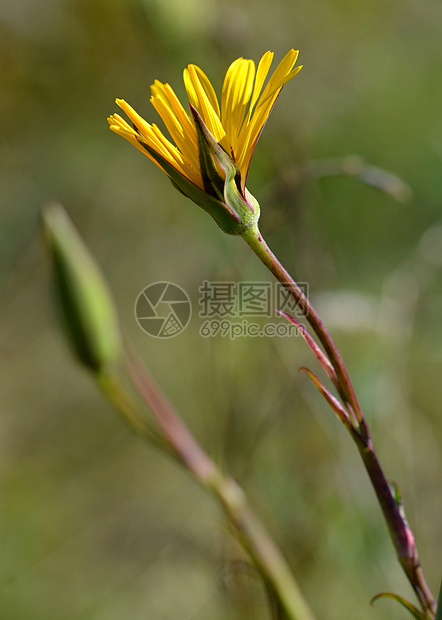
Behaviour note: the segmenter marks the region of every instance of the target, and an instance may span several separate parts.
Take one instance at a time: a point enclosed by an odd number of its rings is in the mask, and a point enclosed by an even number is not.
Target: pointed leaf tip
[[[378,594],[371,599],[370,603],[373,607],[375,601],[381,598],[390,598],[398,602],[410,612],[415,619],[420,620],[426,620],[425,615],[410,602],[402,596],[392,593],[388,592],[384,592]]]
[[[312,371],[305,367],[302,367],[298,370],[302,373],[306,373],[310,379],[320,392],[326,401],[340,421],[347,427],[351,425],[348,414],[336,398],[328,391],[320,380]]]
[[[332,365],[311,335],[310,335],[305,326],[290,315],[282,311],[277,309],[276,312],[286,319],[296,327],[300,335],[301,335],[315,357],[316,357],[327,376],[333,383],[335,387],[339,387],[339,383],[334,369]]]
[[[241,186],[241,177],[240,172],[233,158],[226,152],[209,131],[196,109],[190,104],[191,111],[195,125],[198,141],[198,151],[201,174],[203,179],[205,191],[210,195],[216,196],[226,207],[229,211],[234,213],[236,220],[230,228],[229,234],[244,234],[247,230],[256,226],[259,219],[260,209],[258,202],[246,189],[243,193]]]

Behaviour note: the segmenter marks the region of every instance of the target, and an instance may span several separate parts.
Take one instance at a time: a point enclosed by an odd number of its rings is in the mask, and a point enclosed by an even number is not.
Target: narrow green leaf
[[[439,594],[438,603],[437,607],[436,616],[435,620],[442,620],[442,581]]]
[[[393,593],[387,592],[383,592],[373,597],[370,602],[372,606],[375,601],[381,598],[390,598],[398,602],[402,605],[418,620],[426,620],[425,615],[419,610],[410,602],[403,597],[399,595]]]

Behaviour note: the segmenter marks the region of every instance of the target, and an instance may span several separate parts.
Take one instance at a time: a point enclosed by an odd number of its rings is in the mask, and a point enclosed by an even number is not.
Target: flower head
[[[230,65],[224,80],[220,106],[214,90],[208,78],[200,68],[191,64],[184,71],[184,82],[190,105],[190,115],[183,107],[170,85],[156,81],[151,87],[151,102],[159,114],[175,144],[168,139],[155,124],[148,124],[125,100],[117,99],[116,104],[127,114],[132,126],[116,113],[108,118],[111,130],[127,139],[166,172],[174,184],[185,194],[210,213],[225,231],[232,234],[239,234],[257,222],[259,215],[259,205],[246,189],[246,177],[254,149],[273,106],[284,84],[297,74],[302,66],[294,67],[299,52],[291,49],[278,65],[265,84],[273,58],[273,52],[266,52],[261,59],[256,70],[254,61],[239,58]]]

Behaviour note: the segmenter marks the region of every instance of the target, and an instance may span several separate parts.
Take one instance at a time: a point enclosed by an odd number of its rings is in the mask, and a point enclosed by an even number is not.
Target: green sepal
[[[205,191],[219,199],[222,202],[224,202],[224,192],[225,178],[234,174],[234,170],[230,164],[225,153],[213,138],[213,141],[221,154],[218,162],[220,166],[225,173],[224,177],[220,174],[213,154],[207,143],[205,135],[208,131],[194,107],[190,103],[190,108],[194,119],[197,132],[198,146],[199,163]],[[224,165],[220,165],[222,161]]]
[[[175,188],[202,208],[213,217],[219,226],[225,233],[233,235],[240,235],[257,224],[259,218],[260,208],[255,198],[245,189],[244,196],[241,190],[241,182],[240,173],[234,161],[215,140],[206,127],[197,111],[191,106],[198,138],[198,153],[204,189],[198,187],[148,144],[138,134],[137,139],[140,144],[161,167],[166,172]]]
[[[203,209],[214,218],[219,227],[227,234],[242,234],[238,230],[240,229],[241,223],[236,213],[220,200],[200,188],[179,172],[170,163],[147,144],[137,135],[137,139],[146,151],[152,156],[168,175],[175,188]]]
[[[242,234],[248,229],[256,226],[259,220],[260,208],[255,198],[245,189],[244,196],[241,187],[241,177],[240,172],[234,161],[218,143],[209,131],[194,107],[190,105],[191,112],[194,120],[198,138],[199,158],[202,176],[206,191],[218,194],[222,190],[222,200],[238,217],[242,224],[241,229],[235,234]],[[218,173],[218,165],[224,173],[224,178]]]
[[[110,292],[99,268],[61,205],[51,204],[42,209],[43,230],[52,262],[54,287],[60,315],[73,349],[79,360],[92,370],[97,372],[116,362],[120,353],[120,335],[116,313]]]

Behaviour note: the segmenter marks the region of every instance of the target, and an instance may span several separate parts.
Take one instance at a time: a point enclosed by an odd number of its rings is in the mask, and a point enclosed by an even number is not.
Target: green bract
[[[240,173],[234,161],[216,141],[207,128],[195,108],[191,105],[191,110],[195,123],[198,140],[198,155],[204,186],[204,191],[175,169],[170,163],[139,137],[138,141],[166,172],[172,181],[173,185],[194,202],[212,216],[223,231],[233,235],[240,235],[257,224],[260,213],[260,208],[258,202],[246,189],[243,196],[240,181]]]

